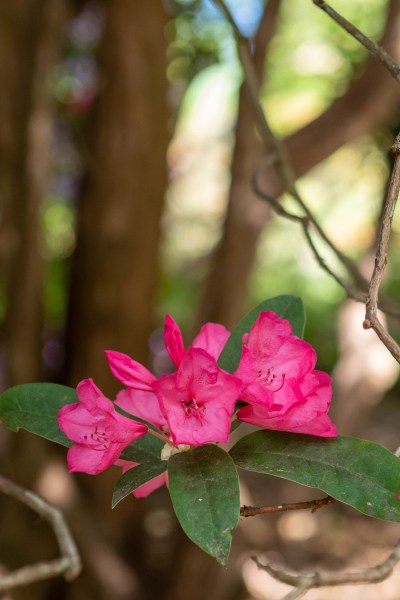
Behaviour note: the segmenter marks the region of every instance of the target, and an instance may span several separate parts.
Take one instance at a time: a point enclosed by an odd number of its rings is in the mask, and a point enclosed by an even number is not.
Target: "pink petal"
[[[123,474],[130,469],[136,466],[138,466],[139,463],[134,462],[123,459],[117,459],[114,464],[114,465],[122,468],[122,472]]]
[[[94,450],[86,446],[79,444],[75,444],[68,450],[67,457],[68,467],[70,472],[84,472],[93,475],[99,474],[115,462],[115,460],[121,451],[118,447],[106,450]]]
[[[195,338],[191,346],[194,348],[200,348],[204,350],[214,358],[218,359],[227,341],[230,336],[230,332],[222,325],[213,323],[206,323],[201,329],[199,333]]]
[[[145,497],[163,485],[168,485],[168,475],[167,471],[166,471],[148,481],[137,488],[132,492],[134,496],[140,498]],[[124,473],[138,465],[139,463],[118,459],[114,464],[118,466],[122,467],[122,472]]]
[[[111,402],[107,399],[98,387],[94,384],[93,379],[86,379],[79,382],[76,391],[77,391],[77,395],[81,404],[90,407],[93,411],[95,407],[102,411],[109,412],[113,410],[113,406]]]
[[[182,334],[179,327],[169,314],[165,317],[164,332],[164,342],[169,355],[172,361],[176,367],[178,367],[185,353],[185,350],[183,341]]]
[[[76,403],[63,406],[58,414],[58,420],[60,429],[64,432],[67,437],[75,442],[85,444],[92,434],[97,423],[102,421],[105,417],[102,417],[95,419],[91,413],[80,403]]]
[[[259,361],[252,353],[247,346],[242,346],[242,353],[238,368],[234,374],[242,381],[243,387],[253,382],[257,378],[259,371]]]
[[[126,417],[115,412],[112,421],[108,421],[109,428],[112,433],[112,441],[118,442],[124,444],[124,446],[139,438],[147,433],[148,429],[147,425]]]
[[[285,393],[280,396],[276,394],[281,403],[276,402],[272,407],[259,403],[254,403],[240,409],[237,416],[239,420],[268,429],[313,435],[323,437],[333,437],[337,435],[336,428],[327,416],[331,396],[330,377],[325,373],[315,371],[307,376],[306,381],[300,384],[294,379],[288,381],[285,387]]]
[[[166,420],[161,411],[157,396],[154,392],[149,392],[141,390],[136,390],[128,388],[118,393],[116,401],[116,404],[124,410],[134,415],[151,423],[161,430],[166,423]]]
[[[279,371],[289,377],[301,378],[314,369],[316,362],[316,353],[312,346],[308,343],[294,336],[285,340],[275,354],[265,362],[279,366]]]
[[[293,335],[291,326],[289,322],[271,311],[262,311],[253,325],[248,336],[246,336],[246,341],[247,345],[251,351],[256,357],[267,356],[273,356],[278,350],[284,341],[288,338]]]
[[[114,376],[125,385],[132,388],[147,391],[153,391],[153,384],[156,380],[154,375],[138,362],[131,359],[128,355],[114,351],[105,351],[111,372]]]
[[[168,476],[167,472],[164,472],[154,478],[143,484],[137,488],[132,492],[135,497],[140,498],[147,497],[151,493],[164,485],[168,485]]]

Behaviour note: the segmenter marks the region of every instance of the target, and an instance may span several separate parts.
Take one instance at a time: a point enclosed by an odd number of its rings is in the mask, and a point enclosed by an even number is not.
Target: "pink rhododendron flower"
[[[112,351],[106,351],[106,355],[112,374],[128,388],[120,392],[117,398],[117,404],[125,410],[153,424],[160,429],[165,431],[167,423],[173,440],[179,438],[171,428],[171,419],[168,419],[164,403],[160,399],[160,394],[156,397],[153,391],[159,389],[157,379],[144,367],[123,353]],[[199,356],[201,362],[205,353],[211,361],[214,369],[218,368],[215,361],[219,356],[230,334],[221,324],[208,323],[203,326],[193,342],[191,348],[204,351],[198,354],[194,353],[190,361],[191,365],[194,357]],[[175,321],[168,314],[165,319],[164,332],[164,337],[166,348],[175,366],[179,368],[182,362],[189,363],[186,359],[189,349],[186,353],[181,332]],[[224,418],[224,425],[220,428],[225,430],[225,424],[226,418]],[[198,423],[198,418],[194,422]]]
[[[166,418],[174,445],[184,444],[193,445],[200,445],[210,442],[226,442],[229,435],[233,410],[241,389],[241,383],[238,379],[219,368],[214,358],[204,350],[200,348],[189,348],[187,352],[183,355],[177,372],[171,375],[164,375],[155,385],[161,408]]]
[[[140,498],[146,497],[154,491],[164,485],[168,486],[168,475],[167,470],[159,475],[151,479],[134,490],[132,493],[135,497]],[[131,469],[139,465],[139,463],[119,459],[115,463],[116,466],[122,467],[122,472],[124,473]]]
[[[243,388],[239,398],[249,404],[239,410],[237,415],[238,419],[264,428],[301,433],[331,438],[337,434],[335,427],[327,415],[332,393],[330,377],[325,373],[315,370],[316,354],[311,345],[294,335],[290,323],[269,310],[261,313],[248,334],[244,336],[241,361],[235,375],[243,381]]]
[[[68,451],[68,466],[70,471],[81,471],[91,474],[97,474],[103,471],[116,461],[123,449],[133,441],[148,432],[147,426],[123,416],[116,412],[113,403],[104,396],[90,378],[80,382],[77,388],[79,403],[64,405],[58,414],[59,428],[75,443]]]

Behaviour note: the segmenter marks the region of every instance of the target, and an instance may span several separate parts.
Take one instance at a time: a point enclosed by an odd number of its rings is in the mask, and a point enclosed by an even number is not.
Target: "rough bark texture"
[[[51,3],[40,0],[24,0],[18,3],[5,0],[0,7],[0,73],[3,84],[0,102],[0,191],[2,216],[0,241],[0,258],[5,279],[3,284],[8,292],[7,330],[8,384],[40,379],[41,370],[42,284],[43,262],[40,253],[40,206],[47,183],[54,102],[49,84],[49,77],[57,59],[62,41],[61,29],[67,14],[66,1]]]
[[[245,107],[245,97],[242,93],[240,105],[230,193],[225,224],[221,241],[211,258],[211,266],[198,316],[198,322],[218,321],[232,328],[242,315],[246,304],[248,280],[255,257],[259,237],[271,213],[261,200],[255,198],[251,190],[251,176],[257,165],[261,152],[266,153],[267,149],[260,150],[260,145],[257,138],[248,134],[249,126],[242,128],[243,114],[250,121],[251,117]],[[400,95],[397,85],[384,68],[373,59],[369,59],[362,75],[352,81],[346,93],[335,101],[325,113],[287,139],[286,143],[295,174],[300,177],[343,145],[384,125],[397,115]],[[386,30],[381,43],[395,59],[400,60],[400,0],[392,0],[389,9]],[[283,186],[273,167],[263,173],[263,184],[270,195],[277,197],[283,192]],[[235,159],[240,153],[241,162]]]
[[[153,327],[153,307],[158,275],[158,252],[160,236],[160,219],[166,185],[166,149],[169,140],[167,102],[165,22],[167,18],[160,3],[122,1],[107,3],[106,28],[100,56],[101,88],[93,124],[93,135],[89,145],[89,172],[85,191],[78,209],[78,240],[73,272],[69,335],[69,380],[73,385],[81,378],[91,376],[106,389],[112,385],[103,355],[104,349],[117,349],[147,363],[147,341]]]

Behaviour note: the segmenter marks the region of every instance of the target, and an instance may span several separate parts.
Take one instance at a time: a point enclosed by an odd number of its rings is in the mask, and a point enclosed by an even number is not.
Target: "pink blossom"
[[[227,442],[231,424],[230,419],[241,388],[241,383],[238,379],[219,368],[214,357],[201,348],[189,348],[182,358],[177,372],[171,375],[164,375],[155,385],[161,408],[167,420],[172,439],[174,444],[202,445],[208,442]]]
[[[68,465],[70,471],[81,471],[91,474],[97,474],[103,471],[116,461],[123,449],[133,441],[146,433],[148,429],[146,425],[127,418],[116,412],[113,403],[104,396],[90,378],[80,382],[77,388],[79,403],[64,405],[58,414],[59,428],[75,443],[68,451]]]
[[[192,348],[200,348],[204,350],[217,361],[227,341],[230,336],[230,332],[222,325],[214,323],[207,323],[202,326],[198,335],[196,336],[191,345]]]
[[[159,475],[151,479],[134,490],[132,493],[135,497],[140,498],[146,497],[154,491],[164,485],[168,486],[168,475],[167,470]],[[133,468],[139,465],[139,463],[118,459],[115,463],[116,466],[122,467],[122,472],[124,473]]]
[[[105,351],[106,357],[108,361],[111,372],[119,381],[128,387],[140,390],[149,391],[153,391],[153,385],[156,380],[156,378],[151,372],[138,362],[134,360],[127,355],[123,353],[115,351]]]
[[[165,431],[168,424],[171,433],[172,439],[179,438],[171,429],[172,419],[167,417],[165,405],[161,400],[160,393],[156,396],[153,390],[159,390],[157,379],[146,368],[123,353],[112,351],[106,351],[106,356],[114,376],[128,388],[120,392],[117,397],[117,404],[128,412],[150,422],[160,429]],[[208,323],[203,326],[193,342],[192,347],[203,352],[193,354],[189,362],[186,358],[188,353],[185,349],[181,330],[171,316],[167,315],[165,319],[164,332],[165,346],[175,366],[179,368],[182,362],[193,364],[194,357],[199,356],[202,362],[205,353],[209,358],[214,369],[218,368],[215,361],[219,356],[230,334],[222,325]],[[220,429],[225,431],[226,426],[224,418]],[[198,426],[198,417],[192,421]],[[220,380],[229,375],[225,373]],[[162,389],[168,384],[162,383]],[[229,381],[233,381],[231,375]],[[211,413],[211,407],[207,411]],[[219,432],[219,436],[223,435]]]
[[[248,334],[244,336],[241,361],[235,375],[243,381],[243,388],[239,398],[249,404],[238,411],[238,419],[264,428],[301,433],[325,437],[334,437],[337,433],[335,427],[327,415],[332,393],[330,377],[325,373],[315,370],[316,354],[311,345],[294,335],[289,322],[281,318],[271,311],[261,313]]]

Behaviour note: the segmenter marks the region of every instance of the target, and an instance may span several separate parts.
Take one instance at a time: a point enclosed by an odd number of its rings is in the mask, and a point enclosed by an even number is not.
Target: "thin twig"
[[[319,224],[317,220],[304,201],[298,191],[295,184],[295,178],[284,143],[274,136],[259,100],[259,85],[251,53],[247,39],[243,37],[230,11],[223,0],[214,0],[215,5],[219,7],[231,25],[236,39],[238,55],[244,74],[244,79],[255,116],[257,129],[266,148],[276,156],[276,166],[285,188],[297,202],[322,239],[331,249],[350,274],[357,285],[362,289],[367,290],[367,283],[352,260],[338,249]]]
[[[295,185],[295,180],[284,145],[273,135],[259,100],[259,86],[250,50],[247,41],[241,34],[228,8],[223,0],[214,0],[215,4],[219,6],[232,26],[237,42],[238,53],[245,76],[245,80],[256,117],[260,135],[266,147],[272,149],[267,158],[268,162],[272,159],[276,164],[286,188],[304,212],[305,216],[298,216],[285,210],[276,199],[261,191],[258,185],[258,175],[261,169],[261,164],[253,177],[253,190],[261,197],[269,202],[277,213],[284,217],[301,223],[308,242],[318,262],[337,282],[345,291],[348,296],[357,301],[366,302],[368,285],[366,281],[350,258],[343,253],[329,238],[301,197]],[[328,245],[351,276],[356,285],[366,294],[361,293],[332,270],[325,262],[317,251],[309,232],[309,225],[312,225],[324,242]],[[395,342],[377,320],[377,317],[373,317],[371,323],[366,319],[364,326],[374,328],[379,337],[396,358],[397,347]],[[389,302],[383,302],[381,308],[390,314],[399,318],[400,314],[398,307]]]
[[[274,578],[283,583],[294,586],[296,588],[281,600],[294,600],[313,588],[326,587],[344,585],[368,584],[380,582],[387,578],[392,572],[397,563],[400,561],[400,542],[398,542],[386,560],[376,566],[360,572],[350,573],[331,573],[320,571],[311,575],[293,574],[275,568],[270,565],[263,565],[255,556],[253,559],[259,568],[267,572]]]
[[[75,579],[81,571],[81,560],[74,541],[67,526],[63,515],[60,510],[53,506],[37,495],[5,478],[0,475],[0,491],[9,496],[14,498],[30,508],[50,523],[57,539],[61,554],[60,558],[23,567],[5,575],[0,575],[0,592],[13,588],[30,584],[37,581],[63,575],[67,581]]]
[[[266,166],[266,162],[261,162],[256,169],[252,177],[252,188],[255,194],[267,201],[278,215],[295,222],[301,224],[306,239],[320,267],[326,271],[345,291],[350,298],[365,303],[366,299],[366,294],[362,295],[328,266],[326,262],[319,253],[313,241],[309,231],[310,221],[308,216],[302,216],[288,212],[279,201],[271,196],[263,190],[261,188],[258,182],[259,172]],[[267,156],[268,161],[271,162],[271,158]]]
[[[386,68],[395,80],[400,84],[400,66],[394,58],[387,53],[385,49],[365,35],[357,28],[338,13],[328,4],[323,0],[312,0],[313,3],[327,14],[347,32],[356,39]]]
[[[400,132],[396,137],[395,141],[391,149],[395,156],[389,187],[384,202],[378,235],[377,246],[374,269],[371,277],[367,301],[365,319],[363,325],[366,330],[372,328],[397,361],[400,363],[400,347],[394,339],[387,331],[381,323],[378,317],[378,300],[379,290],[383,277],[388,258],[388,251],[392,222],[397,200],[400,190]]]
[[[334,498],[328,496],[323,498],[303,502],[291,503],[269,506],[256,507],[250,506],[242,506],[240,509],[240,516],[245,517],[257,516],[263,514],[280,513],[295,510],[311,509],[312,513],[324,506],[336,502]]]
[[[346,293],[349,298],[361,303],[365,304],[367,300],[367,291],[361,291],[356,287],[335,272],[326,262],[317,249],[310,232],[310,226],[313,224],[307,216],[301,216],[290,212],[285,209],[280,201],[274,198],[259,186],[259,177],[262,170],[277,160],[277,155],[274,153],[269,153],[258,165],[253,174],[251,183],[253,192],[261,198],[269,203],[276,214],[286,219],[300,224],[309,246],[313,253],[316,260],[320,267],[330,275]],[[380,310],[393,317],[400,318],[400,308],[387,298],[381,298],[378,305]],[[367,290],[368,285],[365,279],[363,282],[363,289]]]
[[[319,253],[315,245],[309,230],[308,223],[303,221],[302,223],[303,231],[309,246],[313,253],[316,260],[320,267],[330,275],[346,293],[348,297],[358,302],[365,303],[366,301],[366,294],[358,291],[357,289],[334,271]]]

